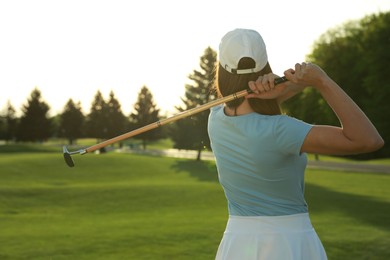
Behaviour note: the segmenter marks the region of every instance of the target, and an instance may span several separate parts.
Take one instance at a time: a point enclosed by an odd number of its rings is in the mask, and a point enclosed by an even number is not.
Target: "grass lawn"
[[[69,169],[63,161],[61,148],[26,146],[0,147],[0,259],[192,259],[213,259],[227,220],[226,201],[222,190],[218,183],[214,162],[155,157],[142,155],[110,153],[101,155],[74,155],[76,167]],[[306,175],[306,195],[313,224],[325,246],[330,259],[390,259],[390,188],[390,175],[334,172],[310,169]]]

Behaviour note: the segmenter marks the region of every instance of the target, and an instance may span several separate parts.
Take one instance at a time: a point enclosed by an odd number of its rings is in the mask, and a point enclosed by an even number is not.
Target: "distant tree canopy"
[[[185,106],[179,106],[175,108],[181,112],[191,109],[209,102],[215,99],[215,95],[211,92],[211,86],[215,77],[215,68],[217,60],[217,53],[211,48],[209,47],[205,49],[203,56],[200,57],[200,70],[195,70],[187,77],[194,83],[185,85],[185,96],[182,100]],[[187,118],[185,118],[176,122],[172,129],[171,137],[174,142],[174,148],[183,149],[197,150],[198,152],[197,160],[200,160],[202,150],[206,149],[210,149],[210,142],[207,130],[207,125],[209,113],[209,109]]]
[[[160,120],[159,111],[160,111],[157,107],[153,99],[153,96],[149,89],[145,86],[143,86],[140,91],[136,102],[134,106],[134,112],[130,116],[130,123],[133,130],[150,124],[156,122]],[[157,140],[162,138],[162,128],[157,128],[152,130],[151,130],[136,136],[134,138],[142,140],[143,149],[146,149],[147,143],[148,141],[152,141]]]
[[[60,117],[59,136],[67,138],[69,144],[73,144],[75,140],[83,136],[83,129],[85,118],[81,110],[81,106],[80,102],[75,105],[74,101],[70,98],[64,108],[64,110]]]
[[[352,21],[342,26],[328,31],[315,43],[312,53],[308,55],[308,60],[319,65],[343,88],[362,109],[372,121],[386,142],[390,142],[390,103],[388,99],[390,95],[390,78],[385,75],[390,75],[390,12],[367,16],[359,21]],[[302,94],[283,105],[289,113],[311,123],[322,124],[337,124],[338,120],[328,106],[315,90],[308,88]],[[354,158],[369,159],[375,157],[384,157],[389,156],[390,149],[388,145],[378,152],[354,156]]]
[[[4,139],[7,142],[14,140],[16,140],[17,133],[18,119],[16,116],[16,111],[12,105],[10,101],[8,101],[6,107],[5,115],[0,122],[1,123],[0,138]]]
[[[23,114],[20,121],[17,133],[17,141],[25,141],[42,142],[48,139],[51,135],[51,125],[50,120],[48,117],[48,112],[50,108],[48,104],[42,100],[41,93],[36,87],[32,92],[27,102],[22,109]]]
[[[100,90],[98,90],[94,97],[94,99],[91,105],[90,112],[87,116],[87,123],[86,121],[87,127],[87,135],[94,138],[99,139],[103,139],[107,137],[107,133],[108,131],[106,122],[107,122],[106,103],[104,99]]]
[[[120,134],[124,131],[126,124],[126,118],[122,112],[120,103],[116,98],[114,92],[110,90],[109,98],[106,102],[101,92],[98,90],[91,105],[90,113],[87,116],[87,136],[99,139],[107,139],[111,138]]]
[[[109,96],[109,98],[106,105],[107,107],[107,112],[108,116],[106,124],[107,126],[107,138],[111,138],[118,135],[122,134],[125,131],[126,127],[126,118],[122,111],[120,102],[117,99],[113,91],[110,91]]]

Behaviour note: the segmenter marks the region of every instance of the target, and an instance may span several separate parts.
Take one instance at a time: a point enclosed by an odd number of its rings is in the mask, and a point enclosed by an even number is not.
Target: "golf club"
[[[142,127],[126,133],[91,146],[86,148],[75,151],[69,152],[66,146],[63,146],[63,153],[64,159],[66,163],[69,167],[74,167],[74,162],[71,155],[76,154],[82,154],[90,153],[107,146],[117,142],[121,141],[148,131],[178,120],[198,113],[208,109],[215,106],[240,98],[252,93],[251,89],[246,89],[218,99],[214,100],[210,102],[194,108],[184,111],[166,119],[160,120]],[[282,77],[275,79],[274,84],[276,85],[287,81],[286,77]]]

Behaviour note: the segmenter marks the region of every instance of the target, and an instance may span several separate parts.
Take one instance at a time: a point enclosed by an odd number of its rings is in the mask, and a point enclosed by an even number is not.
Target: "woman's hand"
[[[248,98],[271,99],[277,99],[279,104],[290,98],[303,90],[305,87],[310,86],[317,88],[320,88],[324,83],[324,81],[330,80],[327,74],[318,66],[314,64],[302,62],[295,65],[295,69],[290,69],[285,71],[284,74],[289,81],[287,82],[276,85],[274,83],[275,78],[280,77],[272,73],[266,74],[259,77],[256,81],[252,81],[248,82],[249,88],[254,92],[246,96]]]
[[[317,65],[311,63],[307,63],[303,62],[302,63],[298,64],[300,63],[295,64],[295,71],[294,69],[290,69],[285,71],[284,74],[289,81],[299,86],[304,87],[310,86],[314,87],[318,87],[322,85],[326,80],[330,80],[330,79],[326,73]]]
[[[283,102],[292,97],[303,90],[304,87],[289,81],[276,85],[274,83],[275,78],[280,77],[271,73],[259,77],[256,81],[252,81],[248,83],[249,87],[254,92],[248,95],[247,94],[247,98],[272,99],[276,99],[279,104],[283,103]],[[294,72],[292,69],[287,71],[291,77]]]
[[[276,78],[280,77],[272,73],[271,73],[260,76],[256,81],[250,81],[248,84],[249,88],[254,92],[246,96],[248,98],[270,99],[275,99],[279,97],[284,94],[288,85],[288,83],[283,83],[276,85],[274,83],[275,78]]]

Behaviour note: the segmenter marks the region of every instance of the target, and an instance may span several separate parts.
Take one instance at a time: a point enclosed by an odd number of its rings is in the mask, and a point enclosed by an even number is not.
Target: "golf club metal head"
[[[74,162],[71,156],[71,153],[67,150],[66,146],[63,146],[63,153],[64,159],[66,163],[69,167],[74,167]]]
[[[63,154],[66,164],[70,167],[74,167],[74,162],[71,156],[73,154],[80,154],[82,155],[87,153],[87,149],[82,149],[75,151],[69,152],[66,146],[63,146]]]

